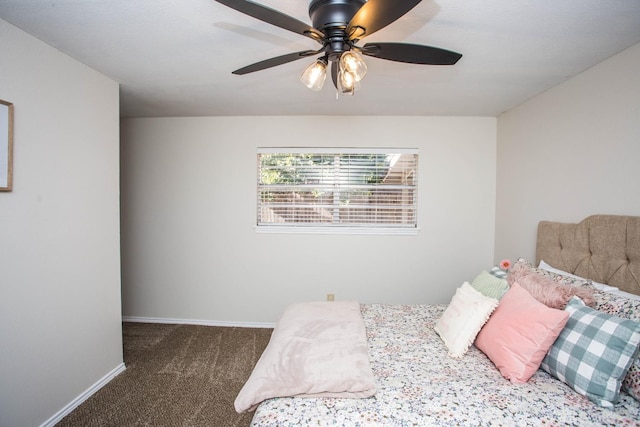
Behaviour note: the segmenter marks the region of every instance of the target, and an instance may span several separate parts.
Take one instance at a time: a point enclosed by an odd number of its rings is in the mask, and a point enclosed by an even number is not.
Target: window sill
[[[420,228],[395,228],[391,227],[385,228],[361,227],[302,227],[280,226],[254,226],[256,233],[261,234],[312,234],[335,235],[406,235],[410,236],[419,234]]]

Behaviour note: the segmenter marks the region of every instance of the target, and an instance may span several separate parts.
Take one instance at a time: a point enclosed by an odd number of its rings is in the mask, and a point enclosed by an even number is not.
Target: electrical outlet
[[[327,295],[327,301],[334,301],[335,299],[335,295],[331,293],[330,293],[328,294]]]

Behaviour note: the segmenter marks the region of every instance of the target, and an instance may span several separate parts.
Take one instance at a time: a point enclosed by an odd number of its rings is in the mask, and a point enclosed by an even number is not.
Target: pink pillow
[[[544,357],[566,324],[569,316],[566,311],[549,308],[535,299],[517,283],[513,283],[510,289],[501,300],[499,305],[478,335],[475,344],[496,366],[504,377],[515,383],[526,383],[539,367]]]
[[[569,300],[575,295],[582,299],[587,306],[594,307],[595,303],[595,299],[591,289],[567,284],[558,283],[528,267],[526,264],[518,262],[514,266],[508,273],[507,280],[510,284],[517,282],[520,286],[526,290],[538,301],[552,308],[563,310],[566,306]]]

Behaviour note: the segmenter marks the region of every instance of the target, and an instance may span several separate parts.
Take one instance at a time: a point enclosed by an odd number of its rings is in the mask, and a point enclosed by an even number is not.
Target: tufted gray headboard
[[[586,218],[577,224],[542,221],[538,224],[536,255],[536,263],[542,260],[556,268],[602,283],[617,287],[624,291],[640,295],[640,216],[594,215]]]

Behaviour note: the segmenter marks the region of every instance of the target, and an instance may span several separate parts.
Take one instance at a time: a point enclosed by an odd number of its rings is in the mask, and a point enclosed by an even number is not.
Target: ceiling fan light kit
[[[311,64],[305,69],[300,78],[301,83],[302,83],[310,89],[314,91],[320,91],[323,87],[326,76],[326,69],[328,64],[326,58],[318,58],[315,62]]]
[[[352,74],[355,81],[361,81],[366,74],[367,70],[367,66],[364,60],[361,55],[354,50],[351,50],[344,53],[340,56],[340,69],[344,71]]]
[[[355,80],[354,74],[347,71],[341,70],[338,73],[337,84],[336,89],[337,87],[338,94],[345,95],[353,95],[360,87],[360,82]]]
[[[415,44],[397,43],[368,43],[361,47],[357,45],[360,39],[373,33],[397,20],[418,4],[421,0],[310,0],[309,13],[313,27],[278,11],[248,0],[215,0],[238,11],[268,23],[310,38],[323,45],[318,51],[309,50],[287,54],[258,62],[234,71],[233,74],[241,75],[277,66],[306,57],[321,54],[319,58],[305,69],[300,78],[301,82],[313,91],[320,91],[326,79],[327,68],[331,62],[332,82],[340,95],[353,95],[368,70],[362,55],[399,62],[428,65],[453,65],[461,58],[461,54],[440,48]]]

